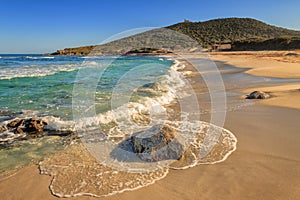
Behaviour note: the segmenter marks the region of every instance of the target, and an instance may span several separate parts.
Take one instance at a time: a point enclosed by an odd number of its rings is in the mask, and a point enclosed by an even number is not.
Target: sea
[[[73,124],[67,123],[62,127],[62,122],[71,122],[73,118],[72,111],[72,97],[73,89],[79,70],[81,72],[90,67],[95,67],[100,68],[103,73],[97,77],[99,79],[94,92],[95,96],[94,101],[97,113],[103,113],[111,109],[111,100],[114,89],[122,77],[126,80],[121,83],[129,85],[133,83],[133,78],[136,86],[141,87],[147,83],[152,84],[154,79],[158,81],[167,78],[169,73],[170,68],[175,62],[168,59],[157,57],[88,57],[66,56],[48,56],[33,54],[0,54],[0,123],[4,124],[16,118],[41,117],[47,119],[52,118],[50,126],[55,130],[66,129],[66,126],[71,129]],[[40,138],[30,141],[19,142],[15,144],[14,148],[5,146],[0,149],[0,172],[29,163],[33,160],[37,160],[50,153],[55,152],[63,147],[59,142],[59,139],[50,138]],[[130,101],[138,101],[144,97],[153,97],[159,94],[147,89],[138,92],[134,91],[128,91],[128,93],[135,92]],[[135,71],[139,74],[133,77],[127,75]],[[140,70],[142,66],[147,67],[147,70]]]
[[[169,116],[175,116],[179,113],[167,107],[180,99],[188,98],[190,89],[184,77],[185,64],[171,57],[149,56],[49,56],[34,54],[0,54],[0,128],[17,119],[40,118],[46,122],[44,137],[37,137],[19,141],[14,138],[14,133],[6,131],[0,133],[0,173],[5,173],[13,171],[30,164],[40,164],[41,173],[62,177],[60,180],[54,178],[50,187],[53,195],[64,197],[85,195],[96,196],[104,196],[135,189],[151,184],[167,175],[169,169],[179,170],[202,164],[211,164],[223,161],[236,149],[237,138],[229,131],[206,122],[194,121],[189,121],[189,113],[184,113],[179,121],[169,120]],[[180,139],[186,151],[181,160],[169,160],[157,162],[136,162],[137,157],[131,160],[133,153],[128,151],[124,152],[124,146],[132,134],[144,131],[155,131],[155,125],[165,123],[181,134]],[[65,142],[65,132],[76,133],[79,138],[83,137],[82,142],[91,153],[96,150],[100,151],[100,158],[94,155],[99,162],[93,162],[81,148],[71,147],[72,141]],[[77,187],[80,173],[82,178],[91,180],[91,185]],[[185,101],[180,106],[189,108],[195,113],[192,101]],[[70,178],[68,187],[62,185],[65,181],[64,177]],[[107,180],[117,186],[102,184]],[[207,142],[217,146],[212,149]],[[116,177],[107,179],[109,174]],[[87,138],[82,135],[88,133]],[[94,167],[86,171],[90,166]]]

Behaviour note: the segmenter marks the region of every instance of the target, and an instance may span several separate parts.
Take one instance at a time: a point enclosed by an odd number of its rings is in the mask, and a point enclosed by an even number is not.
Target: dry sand
[[[300,138],[299,129],[300,109],[282,108],[287,107],[299,108],[297,101],[295,101],[290,104],[295,106],[286,106],[286,99],[276,98],[266,100],[283,107],[275,107],[266,105],[257,104],[253,106],[248,106],[236,111],[227,113],[225,128],[233,132],[238,137],[238,149],[225,162],[213,165],[204,165],[185,170],[171,170],[167,177],[151,185],[132,192],[126,192],[102,199],[130,199],[134,200],[145,199],[169,199],[180,200],[184,199],[188,200],[197,199],[228,199],[232,200],[251,199],[269,199],[296,200],[300,198]],[[0,178],[0,189],[1,199],[56,199],[50,192],[48,187],[51,180],[51,176],[39,175],[38,167],[34,165],[25,168],[18,171],[16,175],[3,179]],[[276,63],[281,63],[294,69],[300,63],[293,63],[289,64],[284,62],[263,58],[259,59],[254,52],[255,56],[251,55],[249,57],[243,54],[243,57],[230,55],[223,56],[213,55],[224,60],[231,57],[229,63],[234,64],[240,63],[238,67],[253,67],[248,73],[257,75],[268,74],[275,77],[280,76],[298,78],[300,77],[299,71],[294,73],[290,70],[285,70],[280,74],[278,70],[283,68],[282,66],[260,70],[258,66],[273,62]],[[297,89],[299,85],[281,87],[261,88],[260,89],[273,92],[277,95],[283,93],[287,90],[293,90]],[[96,199],[89,197],[77,197],[71,199]],[[257,64],[253,65],[254,59]],[[276,104],[273,102],[277,99]],[[286,98],[285,94],[281,94]]]
[[[250,68],[246,73],[257,76],[263,76],[281,78],[300,78],[300,51],[260,51],[258,52],[223,52],[209,53],[212,59],[228,63],[237,67],[246,68]]]
[[[249,68],[246,73],[256,76],[260,76],[280,78],[286,78],[299,79],[300,83],[300,51],[261,51],[257,52],[221,52],[211,53],[210,55],[212,59],[227,63],[241,68]],[[274,97],[261,101],[262,104],[276,106],[291,108],[300,109],[300,84],[287,84],[285,85],[280,85],[272,87],[268,87],[250,88],[242,92],[247,94],[257,90],[258,91],[269,92]]]
[[[288,85],[282,85],[269,87],[255,88],[248,89],[244,91],[247,95],[248,94],[254,91],[262,91],[270,93],[273,97],[269,99],[265,99],[259,102],[263,104],[275,106],[291,108],[300,109],[300,84],[290,84]]]

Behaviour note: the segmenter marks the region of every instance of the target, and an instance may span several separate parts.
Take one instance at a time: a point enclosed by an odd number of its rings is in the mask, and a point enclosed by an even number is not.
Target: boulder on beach
[[[266,99],[271,97],[270,94],[260,91],[255,91],[251,93],[247,95],[246,94],[246,99]]]
[[[164,125],[158,124],[160,125],[156,125],[145,131],[137,133],[131,137],[131,139],[133,146],[133,150],[143,161],[153,162],[165,160],[176,160],[180,159],[184,151],[184,145],[178,141],[178,136],[176,130],[170,126]]]

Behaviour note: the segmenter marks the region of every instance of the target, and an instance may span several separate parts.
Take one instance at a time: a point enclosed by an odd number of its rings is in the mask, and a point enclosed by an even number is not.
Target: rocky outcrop
[[[8,142],[16,140],[24,139],[32,137],[39,137],[43,135],[44,127],[44,126],[48,124],[44,121],[40,119],[34,118],[31,118],[27,119],[16,119],[1,127],[0,128],[0,143]]]
[[[48,124],[44,121],[40,119],[32,118],[28,118],[30,119],[17,119],[9,123],[7,126],[10,129],[14,129],[14,132],[17,133],[35,134],[39,134],[43,132],[44,126]]]
[[[49,54],[52,55],[62,55],[79,56],[83,56],[87,55],[92,51],[95,46],[86,46],[82,47],[70,48],[66,48],[63,50],[57,50],[56,52]]]
[[[270,94],[260,91],[255,91],[251,93],[247,95],[246,94],[246,99],[266,99],[271,97]]]
[[[180,159],[184,151],[184,146],[178,141],[177,134],[176,130],[171,127],[167,125],[156,125],[151,128],[145,131],[137,133],[131,137],[131,139],[133,146],[133,150],[143,161],[153,162],[165,160],[175,160]]]

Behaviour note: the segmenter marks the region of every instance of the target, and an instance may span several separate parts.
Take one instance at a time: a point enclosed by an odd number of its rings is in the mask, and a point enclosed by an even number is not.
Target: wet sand
[[[227,113],[226,121],[224,127],[234,133],[238,139],[238,146],[236,151],[224,162],[212,165],[202,165],[184,170],[170,170],[168,176],[152,185],[133,191],[123,193],[101,199],[177,199],[293,199],[299,199],[300,195],[300,139],[299,128],[300,110],[259,104],[248,106]],[[51,195],[49,188],[51,177],[44,175],[39,175],[38,166],[34,165],[19,170],[16,175],[6,178],[4,177],[0,178],[0,190],[1,198],[6,199],[58,199]],[[96,199],[91,197],[76,197],[70,199]],[[284,106],[286,102],[282,101],[280,104]],[[296,101],[294,105],[298,105]]]

